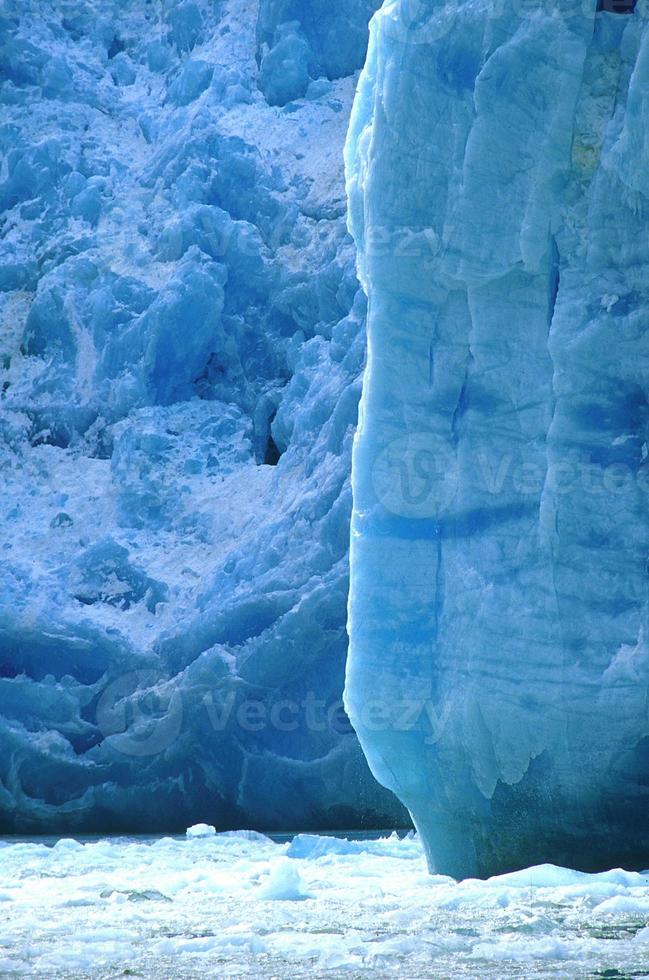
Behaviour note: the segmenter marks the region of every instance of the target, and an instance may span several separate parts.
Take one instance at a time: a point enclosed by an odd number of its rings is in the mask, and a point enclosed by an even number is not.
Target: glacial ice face
[[[375,775],[407,804],[422,835],[432,868],[456,875],[481,875],[546,861],[586,869],[649,864],[649,634],[647,620],[649,531],[648,370],[649,191],[647,161],[649,102],[649,32],[645,12],[618,15],[575,4],[422,3],[387,2],[373,21],[368,59],[356,97],[346,152],[351,227],[358,246],[360,276],[369,297],[368,357],[355,455],[347,708]]]
[[[405,812],[373,779],[338,703],[343,685],[350,509],[349,462],[363,362],[365,302],[356,280],[353,245],[346,231],[342,149],[354,85],[351,73],[363,60],[368,5],[352,9],[354,49],[343,64],[330,66],[313,33],[315,1],[290,5],[287,31],[310,45],[306,90],[283,110],[270,104],[260,86],[258,23],[268,23],[267,7],[252,0],[183,0],[152,5],[138,1],[5,2],[0,19],[0,207],[3,222],[0,303],[0,831],[174,829],[202,820],[224,826],[313,827],[402,822]],[[263,68],[264,80],[278,87],[283,68]],[[336,21],[330,18],[324,40],[331,44]],[[277,4],[274,32],[285,22]]]

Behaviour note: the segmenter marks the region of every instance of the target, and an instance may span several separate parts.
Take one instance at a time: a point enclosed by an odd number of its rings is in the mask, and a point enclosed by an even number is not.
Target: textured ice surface
[[[355,457],[350,656],[346,704],[374,771],[411,809],[434,869],[456,874],[482,874],[547,861],[593,870],[620,864],[643,867],[649,861],[648,564],[649,544],[648,357],[649,273],[647,133],[649,114],[649,36],[645,14],[595,13],[595,4],[386,2],[374,21],[372,39],[352,118],[347,156],[352,228],[360,251],[359,270],[370,300],[369,354]]]
[[[649,875],[618,870],[593,876],[546,865],[484,881],[462,881],[428,874],[422,848],[415,837],[360,841],[303,835],[282,844],[248,831],[194,839],[110,839],[93,842],[0,842],[2,929],[0,933],[0,973],[5,977],[37,976],[55,980],[123,976],[125,971],[144,978],[271,977],[287,980],[310,977],[440,978],[577,978],[645,976],[649,968]]]
[[[182,829],[193,821],[278,828],[393,824],[404,811],[372,778],[340,707],[345,653],[350,448],[363,366],[365,303],[356,280],[353,245],[346,231],[342,149],[357,70],[363,62],[370,3],[349,4],[346,18],[319,2],[88,0],[7,0],[0,12],[0,205],[2,220],[0,292],[0,829]],[[288,77],[278,45],[286,42],[300,85],[271,99]]]

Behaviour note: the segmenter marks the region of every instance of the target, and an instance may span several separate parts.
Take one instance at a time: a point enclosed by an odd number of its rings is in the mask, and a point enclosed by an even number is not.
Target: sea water
[[[423,978],[638,977],[649,975],[649,875],[622,871],[588,874],[546,865],[485,880],[461,880],[428,873],[421,844],[414,833],[332,836],[299,833],[271,838],[252,831],[219,833],[200,824],[183,837],[5,838],[0,840],[0,976],[92,980],[131,976],[169,980],[210,977],[228,978],[385,977]]]

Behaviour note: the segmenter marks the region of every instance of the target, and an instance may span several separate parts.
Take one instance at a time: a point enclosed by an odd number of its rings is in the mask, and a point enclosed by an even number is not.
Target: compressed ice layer
[[[414,4],[388,1],[374,20],[368,60],[358,90],[346,151],[351,225],[359,250],[359,271],[370,301],[369,352],[355,457],[347,708],[376,775],[408,804],[434,869],[453,874],[486,874],[549,860],[589,870],[617,865],[641,867],[649,863],[647,555],[649,546],[647,273],[649,265],[646,134],[649,38],[643,13],[616,15],[562,3],[518,8],[488,3]]]
[[[3,874],[0,891],[3,921],[0,966],[3,975],[92,978],[111,970],[145,977],[264,976],[370,976],[387,979],[404,970],[415,980],[455,977],[552,976],[579,978],[640,975],[649,968],[648,875],[617,870],[592,876],[547,864],[485,881],[456,882],[449,877],[427,875],[423,851],[416,837],[351,840],[302,835],[279,844],[262,835],[244,831],[182,839],[65,840],[0,843]]]
[[[299,43],[309,45],[305,98],[283,110],[271,105],[259,84],[280,85],[283,67],[261,58],[258,35],[266,8],[251,0],[165,2],[4,3],[0,17],[0,203],[3,218],[0,281],[0,829],[18,831],[99,829],[178,830],[192,823],[272,828],[383,825],[407,819],[400,805],[374,783],[340,704],[345,657],[350,450],[363,364],[365,303],[356,281],[353,244],[346,232],[342,152],[356,69],[362,62],[370,7],[357,3],[339,31],[354,25],[354,57],[326,73],[309,0],[280,15],[272,31],[288,20]],[[336,19],[329,18],[326,37],[332,48]]]

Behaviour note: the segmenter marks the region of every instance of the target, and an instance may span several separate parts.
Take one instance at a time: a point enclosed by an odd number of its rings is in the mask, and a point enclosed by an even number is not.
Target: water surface
[[[271,978],[441,978],[612,978],[649,976],[649,875],[616,871],[593,875],[546,866],[482,881],[461,881],[428,874],[420,845],[414,834],[277,835],[273,838],[246,831],[195,837],[97,837],[58,841],[54,838],[0,838],[0,976],[85,980],[131,976],[163,980],[210,977]]]

